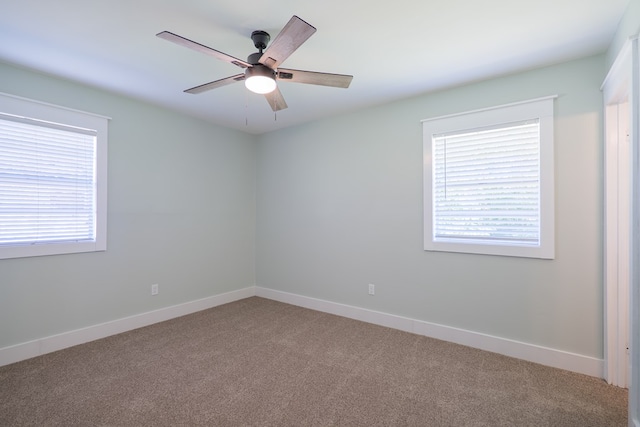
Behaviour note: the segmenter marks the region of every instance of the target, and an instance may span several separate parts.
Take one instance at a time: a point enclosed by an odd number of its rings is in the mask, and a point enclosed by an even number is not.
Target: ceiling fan
[[[251,38],[258,52],[248,55],[247,62],[204,45],[167,31],[157,33],[158,37],[206,54],[244,69],[244,73],[235,75],[207,83],[185,90],[186,93],[196,94],[244,80],[246,88],[256,93],[263,94],[274,112],[288,107],[275,81],[285,81],[343,88],[348,88],[353,78],[351,75],[336,74],[280,68],[281,64],[312,35],[316,32],[316,28],[294,15],[268,47],[270,36],[267,32],[259,30],[252,32]]]

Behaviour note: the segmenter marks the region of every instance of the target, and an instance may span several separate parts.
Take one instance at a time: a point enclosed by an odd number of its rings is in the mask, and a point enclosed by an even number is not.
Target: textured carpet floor
[[[431,426],[626,426],[628,391],[607,385],[601,380],[453,344],[255,297],[46,355],[0,368],[0,426],[179,426],[194,425],[225,426]]]

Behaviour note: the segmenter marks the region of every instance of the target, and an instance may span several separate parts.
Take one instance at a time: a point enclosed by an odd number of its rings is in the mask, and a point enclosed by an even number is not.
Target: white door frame
[[[605,117],[605,282],[605,329],[605,368],[604,377],[609,383],[629,387],[629,427],[640,427],[640,244],[640,51],[637,35],[627,42],[613,64],[603,84]],[[631,349],[627,357],[625,341]]]
[[[632,158],[632,238],[630,317],[631,322],[630,341],[630,366],[629,421],[629,426],[640,427],[640,43],[637,35],[629,41],[632,52],[630,102],[630,134]]]
[[[606,363],[605,368],[605,379],[611,384],[621,387],[627,388],[629,384],[629,304],[631,243],[629,237],[631,233],[631,157],[628,134],[629,124],[628,116],[629,107],[627,99],[621,102],[614,100],[609,104],[605,103],[605,167],[604,200],[604,278],[605,282],[604,295],[605,311],[606,315],[604,324],[605,342],[604,354]]]

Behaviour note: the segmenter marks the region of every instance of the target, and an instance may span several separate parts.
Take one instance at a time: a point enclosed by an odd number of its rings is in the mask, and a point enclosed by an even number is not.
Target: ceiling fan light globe
[[[255,93],[260,94],[264,94],[272,92],[276,89],[276,83],[274,79],[270,77],[258,75],[255,75],[245,79],[245,84],[246,88]]]

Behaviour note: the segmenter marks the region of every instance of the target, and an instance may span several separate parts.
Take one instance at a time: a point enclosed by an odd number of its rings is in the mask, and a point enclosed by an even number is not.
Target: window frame
[[[555,258],[554,155],[554,101],[557,95],[460,113],[436,117],[423,120],[423,159],[424,251],[434,251],[549,259]],[[472,240],[468,242],[436,241],[434,237],[434,222],[435,216],[433,194],[433,161],[432,154],[433,135],[438,135],[534,119],[538,119],[540,124],[540,245],[522,245],[509,242],[498,242],[487,240]]]
[[[95,240],[83,242],[59,242],[0,246],[0,259],[4,259],[65,254],[88,252],[105,251],[107,247],[107,166],[108,144],[108,117],[33,100],[0,92],[0,112],[11,115],[74,127],[96,130],[96,151],[95,155],[96,179],[96,205]]]

